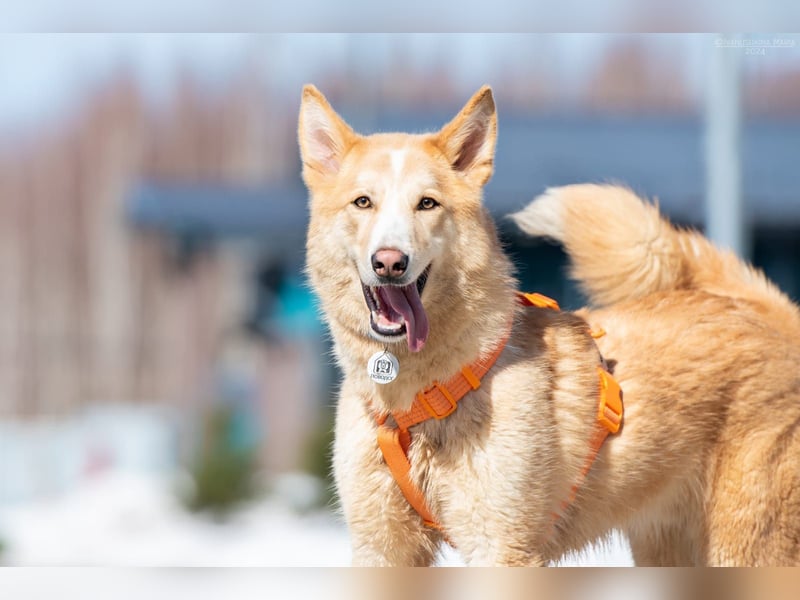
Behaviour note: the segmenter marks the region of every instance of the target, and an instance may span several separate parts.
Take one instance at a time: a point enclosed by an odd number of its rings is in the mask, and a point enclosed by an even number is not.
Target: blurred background
[[[328,476],[333,407],[337,378],[328,340],[302,273],[306,206],[295,133],[301,87],[314,82],[344,117],[360,132],[435,130],[451,118],[482,83],[492,84],[500,114],[496,172],[486,191],[486,204],[499,220],[550,186],[585,181],[624,182],[659,204],[676,223],[700,228],[763,268],[796,301],[800,296],[800,37],[791,35],[320,34],[162,35],[0,35],[0,499],[0,565],[344,565],[349,563],[348,537],[338,518]],[[501,220],[501,235],[518,266],[523,288],[556,297],[565,307],[578,307],[583,298],[564,276],[565,259],[559,248],[525,240]],[[630,564],[623,539],[570,560],[566,564]],[[445,554],[441,564],[458,564],[457,558]]]

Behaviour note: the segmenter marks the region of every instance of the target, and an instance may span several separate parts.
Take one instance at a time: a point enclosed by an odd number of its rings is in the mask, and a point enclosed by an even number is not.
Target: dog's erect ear
[[[331,107],[321,92],[314,85],[306,85],[303,90],[299,116],[298,135],[303,168],[303,177],[307,184],[311,185],[320,180],[338,173],[343,157],[350,145],[357,136],[352,130]]]
[[[489,86],[484,86],[474,95],[457,116],[438,133],[437,142],[455,170],[462,172],[468,177],[480,185],[486,184],[493,172],[493,162],[497,132],[497,118],[492,92]]]

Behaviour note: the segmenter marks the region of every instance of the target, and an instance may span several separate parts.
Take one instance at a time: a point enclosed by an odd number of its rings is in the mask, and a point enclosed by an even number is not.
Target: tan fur
[[[488,87],[479,91],[452,122],[433,135],[383,134],[365,137],[352,132],[313,86],[306,86],[301,106],[299,136],[311,211],[307,245],[308,272],[333,336],[336,356],[344,375],[339,397],[334,454],[336,484],[353,543],[353,563],[361,565],[427,565],[433,562],[443,537],[425,527],[402,496],[377,449],[374,413],[407,408],[416,391],[436,380],[444,380],[496,344],[513,322],[511,340],[479,390],[466,395],[452,416],[413,427],[412,476],[467,564],[542,565],[618,529],[628,534],[637,565],[788,565],[800,563],[800,364],[798,309],[758,272],[712,246],[698,234],[677,231],[626,189],[601,186],[574,186],[551,190],[515,217],[523,230],[562,241],[572,258],[574,272],[599,308],[575,314],[515,306],[512,267],[499,246],[493,225],[481,203],[481,189],[490,176],[496,132],[495,106]],[[360,281],[369,270],[368,242],[389,194],[402,203],[411,271],[432,267],[422,298],[431,325],[427,344],[416,354],[400,343],[390,345],[401,364],[398,380],[381,387],[366,376],[367,359],[386,344],[372,338]],[[624,390],[625,420],[620,433],[607,439],[574,503],[555,522],[552,517],[579,476],[594,429],[598,386],[595,370],[603,354]],[[433,211],[414,210],[422,195],[431,195],[442,204]],[[375,203],[368,211],[354,208],[353,199],[367,194]],[[589,327],[602,326],[608,333],[595,344]]]

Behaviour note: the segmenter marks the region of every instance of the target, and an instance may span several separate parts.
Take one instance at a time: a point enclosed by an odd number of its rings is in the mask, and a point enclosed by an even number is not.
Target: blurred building
[[[498,218],[520,207],[548,186],[584,181],[622,181],[648,197],[658,197],[664,211],[680,224],[702,226],[704,184],[702,102],[691,47],[678,58],[671,50],[684,42],[634,36],[591,47],[605,52],[556,51],[573,43],[553,36],[517,38],[516,52],[488,54],[492,39],[442,38],[431,47],[431,56],[409,51],[404,38],[390,36],[373,54],[366,52],[379,38],[345,43],[340,65],[315,46],[322,71],[281,54],[278,38],[257,45],[221,85],[211,85],[189,71],[178,71],[160,102],[153,103],[136,74],[123,66],[88,90],[74,108],[0,147],[0,418],[64,417],[91,405],[112,403],[164,405],[194,416],[217,402],[233,402],[252,417],[264,442],[264,464],[278,470],[299,465],[310,432],[321,426],[335,389],[328,342],[301,274],[307,197],[300,181],[295,130],[299,87],[286,91],[280,72],[316,82],[347,120],[360,131],[436,129],[449,119],[481,82],[493,83],[500,112],[496,172],[486,191],[487,204]],[[744,84],[743,181],[754,260],[794,298],[800,298],[800,174],[795,167],[800,128],[800,61],[782,59],[779,68],[766,69],[763,62],[748,65]],[[557,248],[521,239],[501,220],[501,231],[518,266],[524,287],[558,297],[567,307],[580,305],[580,296],[564,279],[564,257]],[[476,44],[487,44],[487,58],[477,67],[456,62],[461,51],[473,62]]]
[[[239,78],[217,96],[190,78],[179,80],[167,104],[153,107],[133,75],[124,70],[88,95],[86,103],[51,127],[42,127],[11,143],[0,144],[0,278],[0,418],[64,419],[90,406],[122,404],[164,405],[197,421],[215,402],[237,402],[256,421],[267,419],[270,405],[262,400],[270,385],[294,400],[271,421],[287,426],[276,429],[293,441],[276,447],[269,460],[282,467],[296,465],[304,437],[291,437],[298,427],[291,419],[293,405],[303,406],[316,397],[316,379],[292,371],[293,365],[310,363],[308,343],[289,335],[265,337],[269,324],[252,321],[267,312],[269,295],[286,282],[280,277],[272,283],[269,259],[243,245],[222,248],[205,235],[166,236],[152,228],[133,229],[124,212],[126,199],[141,180],[193,182],[199,190],[208,182],[240,186],[277,180],[297,170],[293,124],[282,111],[270,110],[270,95],[246,67]],[[248,219],[234,207],[220,205],[214,216]],[[302,261],[302,249],[297,245],[293,269]],[[302,235],[302,222],[292,226],[298,240]],[[305,429],[317,425],[312,418]]]

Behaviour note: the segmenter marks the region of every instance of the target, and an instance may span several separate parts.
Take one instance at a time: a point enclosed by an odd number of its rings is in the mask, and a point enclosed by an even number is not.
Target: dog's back
[[[626,393],[627,429],[610,450],[618,470],[626,479],[627,503],[643,507],[636,520],[626,525],[637,564],[800,564],[800,352],[796,343],[800,329],[800,310],[760,272],[696,233],[679,230],[660,216],[657,208],[642,201],[624,187],[579,185],[549,190],[513,218],[524,231],[561,242],[571,258],[572,272],[596,308],[582,312],[589,322],[609,330],[598,344],[604,355],[618,363],[616,373]]]

